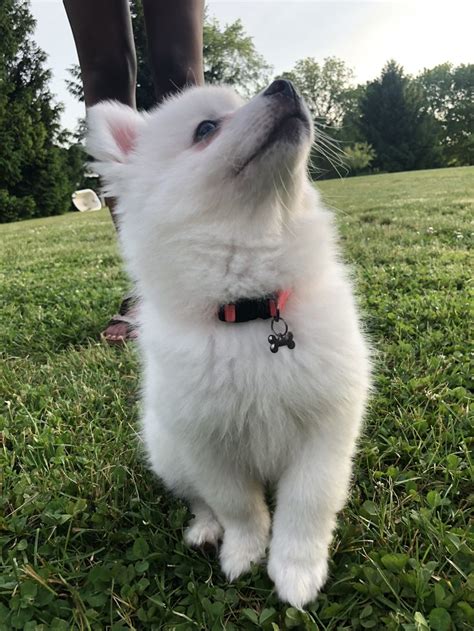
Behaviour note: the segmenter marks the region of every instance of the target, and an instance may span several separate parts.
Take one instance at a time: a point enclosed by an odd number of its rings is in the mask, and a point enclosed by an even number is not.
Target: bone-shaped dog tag
[[[295,348],[295,344],[294,337],[292,332],[288,330],[288,326],[285,320],[279,316],[279,312],[276,317],[272,318],[271,327],[273,334],[268,336],[268,341],[270,345],[270,351],[273,353],[277,353],[279,348],[285,346],[292,350]],[[278,332],[275,328],[275,324],[282,323],[284,327],[284,331]]]

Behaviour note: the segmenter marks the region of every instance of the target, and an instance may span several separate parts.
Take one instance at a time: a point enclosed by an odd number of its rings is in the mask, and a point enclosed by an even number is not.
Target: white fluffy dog
[[[189,501],[194,518],[184,536],[190,545],[216,544],[221,537],[220,560],[223,572],[231,581],[262,559],[269,543],[268,571],[281,598],[299,608],[316,597],[327,576],[328,552],[337,513],[344,505],[351,476],[351,467],[370,382],[368,350],[360,329],[350,281],[338,254],[332,219],[307,176],[306,168],[313,132],[308,110],[290,82],[279,80],[245,104],[229,87],[191,87],[146,115],[114,102],[101,103],[89,110],[89,148],[109,193],[117,197],[122,250],[141,301],[141,349],[144,365],[142,433],[152,468],[170,489]],[[277,503],[272,525],[264,494],[265,484],[275,486]]]

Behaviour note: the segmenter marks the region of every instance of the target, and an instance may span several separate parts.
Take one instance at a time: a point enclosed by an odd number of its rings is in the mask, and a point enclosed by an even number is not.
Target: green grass
[[[166,493],[144,465],[137,437],[137,359],[133,348],[118,350],[101,345],[97,336],[126,287],[108,214],[76,214],[1,226],[0,251],[3,258],[1,329],[3,356],[0,379],[6,406],[0,425],[1,490],[0,497],[0,629],[169,629],[264,629],[352,630],[363,629],[445,630],[474,628],[472,539],[468,538],[471,469],[468,449],[473,440],[468,421],[468,311],[470,223],[474,206],[474,167],[325,181],[319,185],[328,203],[336,208],[346,258],[353,264],[367,326],[377,352],[376,385],[356,463],[356,474],[350,502],[339,518],[328,583],[316,603],[303,614],[278,602],[263,568],[231,585],[223,579],[216,560],[185,548],[182,533],[189,516],[186,507]]]

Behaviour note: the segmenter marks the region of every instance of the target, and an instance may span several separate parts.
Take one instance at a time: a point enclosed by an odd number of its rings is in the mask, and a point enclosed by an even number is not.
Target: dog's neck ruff
[[[219,306],[218,315],[219,320],[229,323],[236,323],[247,322],[258,318],[262,319],[279,318],[280,313],[284,310],[287,301],[291,293],[290,289],[282,291],[278,291],[262,297],[253,299],[240,299],[232,303]]]

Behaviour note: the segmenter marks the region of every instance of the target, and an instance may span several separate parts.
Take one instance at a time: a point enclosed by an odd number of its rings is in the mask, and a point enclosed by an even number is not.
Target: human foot
[[[132,296],[127,296],[121,303],[118,314],[114,315],[110,320],[105,330],[102,332],[101,337],[110,344],[123,344],[138,337],[138,323],[137,319],[138,313],[138,306],[136,298]]]

